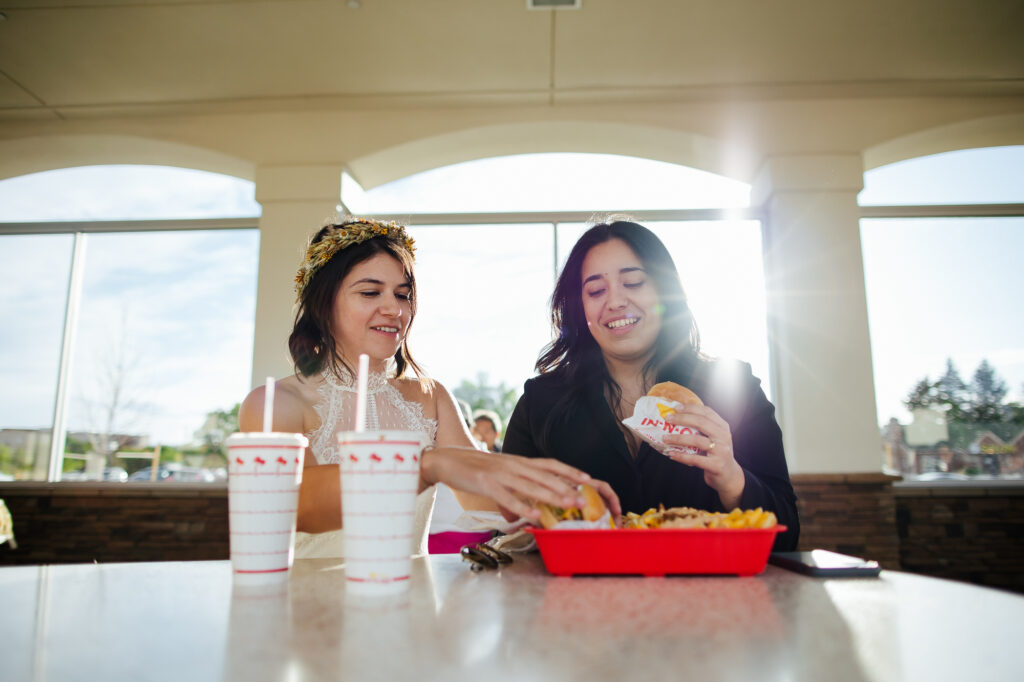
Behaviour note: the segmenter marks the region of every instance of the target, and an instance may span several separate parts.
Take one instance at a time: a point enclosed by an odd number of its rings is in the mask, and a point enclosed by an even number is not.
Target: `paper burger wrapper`
[[[672,435],[693,434],[694,430],[688,427],[683,427],[666,422],[665,416],[670,413],[683,407],[680,403],[662,398],[643,396],[637,400],[632,416],[622,421],[632,432],[651,445],[654,449],[663,454],[671,452],[681,453],[700,454],[700,450],[694,447],[667,446],[664,441],[665,436]]]
[[[561,521],[554,525],[552,529],[562,530],[575,529],[605,529],[614,528],[614,524],[610,512],[606,510],[604,514],[594,521],[578,520],[567,520]]]

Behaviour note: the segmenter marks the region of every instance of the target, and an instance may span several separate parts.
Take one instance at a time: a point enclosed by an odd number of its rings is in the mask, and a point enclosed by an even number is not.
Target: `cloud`
[[[93,166],[46,171],[0,181],[0,221],[68,221],[237,217],[260,216],[261,208],[254,198],[254,186],[251,182],[228,176],[196,170],[156,166]]]

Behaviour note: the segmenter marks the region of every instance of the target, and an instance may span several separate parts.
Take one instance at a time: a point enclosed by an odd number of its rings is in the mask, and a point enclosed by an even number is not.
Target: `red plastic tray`
[[[777,534],[787,529],[782,524],[766,529],[600,529],[545,530],[534,528],[526,529],[534,535],[545,566],[550,573],[561,576],[588,574],[638,574],[646,576],[662,576],[672,574],[730,574],[750,576],[763,572]]]

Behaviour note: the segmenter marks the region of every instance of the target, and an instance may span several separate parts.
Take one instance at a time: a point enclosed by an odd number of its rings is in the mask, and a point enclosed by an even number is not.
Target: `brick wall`
[[[877,560],[885,569],[901,569],[899,541],[896,526],[896,508],[892,484],[900,478],[881,474],[796,474],[791,477],[797,497],[801,523],[800,550],[807,550],[819,548]]]
[[[991,481],[982,486],[978,482],[967,485],[949,481],[938,484],[904,483],[895,487],[897,506],[897,524],[903,570],[1001,588],[1024,593],[1024,482]]]
[[[228,559],[227,495],[225,486],[154,483],[125,484],[73,483],[54,484],[17,482],[0,484],[0,497],[11,511],[18,548],[13,550],[8,544],[0,545],[0,564],[25,564]]]
[[[1024,482],[894,483],[900,479],[878,474],[793,475],[801,517],[800,549],[823,548],[878,560],[884,567],[1024,592]],[[0,545],[0,565],[21,564],[228,559],[228,539],[226,489],[222,486],[175,484],[54,484],[17,482],[0,484],[0,496],[12,511],[19,548]]]

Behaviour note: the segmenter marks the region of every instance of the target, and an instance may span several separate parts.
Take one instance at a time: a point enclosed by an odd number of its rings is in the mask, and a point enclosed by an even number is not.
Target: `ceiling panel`
[[[7,9],[8,20],[0,23],[0,67],[50,105],[68,105],[350,94],[510,92],[548,88],[549,78],[550,15],[525,11],[519,2],[482,3],[472,0],[380,2],[365,0],[358,10],[349,9],[344,2],[325,0],[144,5],[32,10]]]
[[[0,108],[10,108],[31,107],[38,106],[39,102],[21,87],[3,74],[4,73],[0,73]]]
[[[176,110],[199,111],[265,109],[445,106],[514,103],[717,97],[738,90],[751,97],[829,97],[847,94],[939,94],[1018,93],[1024,91],[1024,41],[1017,36],[1024,21],[1024,1],[986,0],[984,7],[961,0],[820,0],[585,0],[580,11],[526,11],[524,0],[360,0],[359,9],[348,8],[346,0],[5,0],[0,28],[0,71],[26,90],[0,77],[0,108],[6,113],[49,108],[74,116],[133,109],[141,115]]]
[[[687,0],[643,0],[635,3],[616,0],[585,0],[584,11],[562,13],[557,17],[556,80],[557,88],[642,87],[677,87],[732,84],[778,84],[885,81],[911,79],[1021,79],[1024,75],[1024,41],[1019,38],[1024,21],[1024,4],[1018,0],[992,0],[980,5],[952,0],[879,0],[808,2],[801,0]]]

